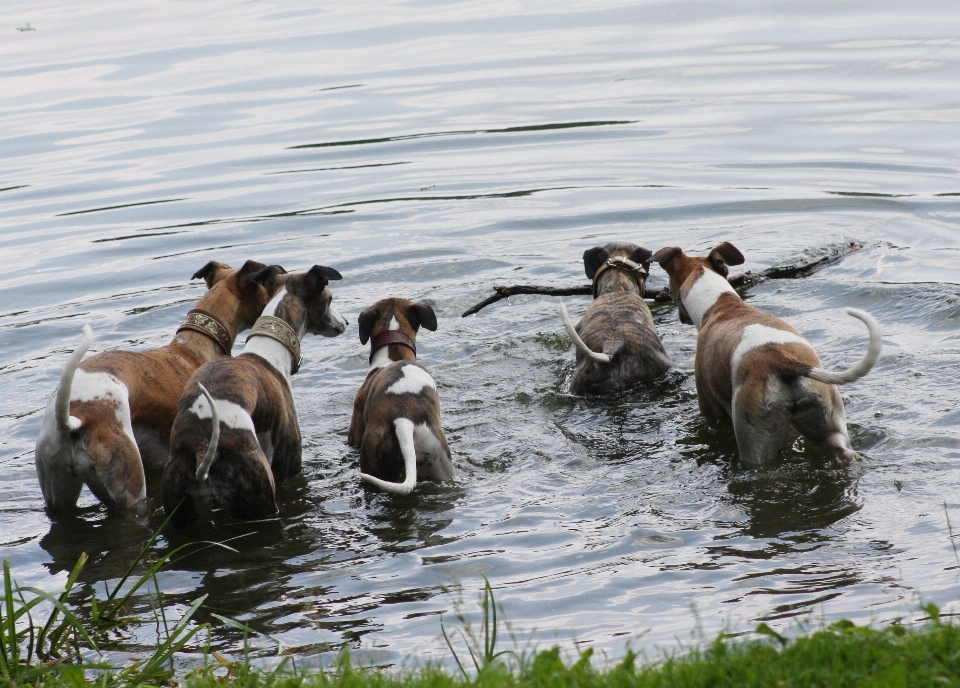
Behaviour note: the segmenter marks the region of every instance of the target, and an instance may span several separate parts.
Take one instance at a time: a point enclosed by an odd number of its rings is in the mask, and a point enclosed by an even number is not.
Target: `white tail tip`
[[[609,363],[611,360],[611,356],[607,354],[599,353],[592,351],[582,340],[578,334],[570,318],[562,298],[559,301],[561,315],[566,331],[577,348],[586,356],[594,361],[602,363]]]

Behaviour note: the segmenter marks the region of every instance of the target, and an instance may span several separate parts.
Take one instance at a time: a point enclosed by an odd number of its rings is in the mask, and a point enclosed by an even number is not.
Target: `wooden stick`
[[[851,242],[825,256],[818,259],[801,261],[790,265],[767,268],[759,273],[749,272],[727,278],[731,285],[736,288],[753,286],[768,279],[783,279],[808,276],[827,266],[839,261],[848,254],[861,248],[862,244]],[[554,287],[539,285],[515,285],[511,286],[497,285],[493,287],[495,294],[471,307],[462,314],[464,318],[478,312],[490,304],[511,296],[521,294],[531,294],[557,296],[592,295],[592,283],[573,287]],[[657,290],[646,290],[642,297],[659,302],[671,302],[672,298],[668,287]]]

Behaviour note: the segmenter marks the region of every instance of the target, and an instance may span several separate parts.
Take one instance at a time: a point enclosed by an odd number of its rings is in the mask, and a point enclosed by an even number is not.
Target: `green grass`
[[[5,560],[0,605],[0,686],[62,687],[94,684],[110,688],[171,685],[205,688],[230,684],[244,687],[395,688],[591,688],[595,687],[680,688],[765,687],[778,688],[915,687],[960,686],[960,625],[942,621],[935,605],[926,606],[927,622],[917,626],[859,627],[845,620],[789,640],[761,623],[752,636],[735,639],[723,635],[708,645],[678,650],[674,655],[643,659],[629,652],[618,663],[597,662],[590,649],[565,663],[558,648],[538,652],[518,653],[498,648],[500,616],[491,585],[486,579],[480,600],[482,622],[474,629],[462,615],[456,628],[442,627],[454,671],[433,664],[405,670],[353,667],[348,651],[342,652],[332,667],[308,669],[288,657],[272,669],[263,669],[245,652],[237,659],[209,652],[212,631],[207,624],[190,623],[205,598],[200,596],[180,619],[171,624],[163,614],[163,599],[155,575],[182,547],[151,564],[138,579],[131,578],[153,539],[101,603],[94,596],[84,608],[75,610],[67,603],[87,556],[82,556],[58,595],[16,585]],[[153,655],[110,667],[100,653],[100,641],[135,620],[124,616],[129,597],[152,582],[155,587],[154,617],[161,632]],[[189,646],[195,653],[203,632],[206,639],[204,665],[183,676],[174,676],[171,658]],[[229,625],[253,633],[241,623],[215,615]]]

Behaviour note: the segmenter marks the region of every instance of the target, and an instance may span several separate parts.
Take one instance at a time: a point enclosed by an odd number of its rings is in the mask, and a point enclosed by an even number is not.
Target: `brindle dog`
[[[633,244],[611,243],[589,249],[582,254],[586,276],[593,280],[594,299],[575,329],[561,300],[561,311],[566,329],[577,347],[576,366],[571,384],[572,394],[610,394],[625,391],[641,382],[662,377],[673,364],[658,337],[650,310],[643,298],[651,251]]]
[[[236,518],[265,518],[278,512],[274,486],[301,472],[301,437],[296,410],[290,387],[290,377],[300,367],[299,340],[307,333],[332,337],[343,333],[346,323],[333,306],[328,280],[341,280],[339,271],[318,265],[305,273],[278,276],[282,289],[266,308],[254,327],[243,352],[236,357],[215,361],[197,370],[185,388],[171,435],[171,458],[164,472],[162,494],[165,511],[169,514],[177,509],[173,522],[177,527],[185,527],[215,508],[226,508]]]
[[[111,506],[133,507],[146,497],[145,469],[161,469],[169,457],[169,438],[180,395],[188,379],[201,365],[220,357],[228,357],[236,334],[252,325],[280,286],[275,280],[278,268],[249,260],[238,270],[212,260],[192,276],[204,279],[209,290],[196,306],[206,320],[208,330],[185,323],[168,345],[147,351],[105,351],[80,362],[93,338],[89,327],[84,328],[84,341],[69,359],[58,387],[47,404],[35,452],[36,469],[47,508],[54,511],[74,507],[85,482],[99,500]]]

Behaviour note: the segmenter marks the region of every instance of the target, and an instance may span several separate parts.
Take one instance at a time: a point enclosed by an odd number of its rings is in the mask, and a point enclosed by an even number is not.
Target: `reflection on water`
[[[914,618],[920,598],[960,612],[960,579],[943,513],[960,509],[960,417],[954,377],[960,361],[960,175],[955,161],[960,20],[937,1],[859,6],[678,2],[493,5],[471,2],[415,7],[403,3],[296,8],[217,1],[203,5],[122,6],[109,2],[65,10],[14,3],[3,17],[34,32],[9,32],[1,43],[0,216],[0,544],[22,583],[52,588],[87,551],[78,600],[116,583],[162,521],[155,475],[148,490],[154,513],[144,518],[108,513],[87,494],[73,516],[45,515],[31,458],[42,409],[85,322],[95,329],[94,350],[163,345],[204,288],[188,277],[210,258],[240,265],[247,257],[297,270],[321,262],[343,272],[334,297],[349,320],[378,298],[398,295],[428,302],[441,326],[418,340],[421,358],[436,376],[458,478],[449,484],[421,486],[413,497],[388,496],[362,487],[346,436],[352,400],[367,370],[367,354],[352,329],[338,339],[304,342],[305,365],[293,383],[304,439],[304,474],[279,487],[280,518],[164,534],[147,554],[154,559],[190,541],[221,541],[231,546],[186,548],[158,578],[172,613],[207,593],[197,620],[213,624],[216,648],[236,648],[243,639],[211,614],[239,618],[300,654],[326,654],[349,642],[380,663],[446,655],[437,621],[462,599],[468,611],[485,575],[522,640],[592,643],[600,649],[669,646],[692,630],[691,605],[708,633],[767,621],[782,630],[807,613],[865,621]],[[812,341],[827,368],[846,368],[863,354],[865,335],[841,310],[850,306],[872,311],[883,324],[886,349],[872,374],[843,389],[858,462],[846,468],[800,440],[773,467],[741,467],[731,428],[699,416],[692,373],[695,334],[667,303],[651,305],[658,331],[677,366],[663,379],[614,398],[572,397],[567,391],[574,358],[553,299],[515,296],[464,320],[458,314],[488,295],[494,283],[581,284],[583,250],[615,240],[700,251],[727,240],[739,245],[751,270],[815,255],[838,242],[857,240],[866,247],[811,277],[758,284],[746,294],[752,304],[788,320]],[[129,628],[123,651],[154,644],[156,628]],[[130,612],[150,614],[146,596],[137,595]],[[575,318],[586,309],[585,299],[569,299]],[[651,288],[667,281],[655,268]]]

